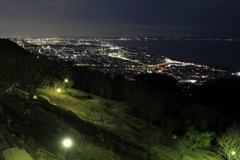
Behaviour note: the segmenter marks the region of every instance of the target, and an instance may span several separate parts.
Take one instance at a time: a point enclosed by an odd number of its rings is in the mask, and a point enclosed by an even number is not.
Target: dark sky
[[[0,0],[0,36],[41,36],[45,37],[56,36],[69,36],[73,35],[78,36],[161,36],[192,36],[215,37],[227,37],[240,38],[240,0]]]

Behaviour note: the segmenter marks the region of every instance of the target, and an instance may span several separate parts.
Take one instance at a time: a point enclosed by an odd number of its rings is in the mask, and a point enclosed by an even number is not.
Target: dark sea
[[[158,56],[165,56],[172,59],[196,63],[201,64],[212,65],[216,66],[229,68],[234,69],[240,69],[240,41],[236,40],[231,41],[227,40],[145,40],[128,40],[124,41],[120,40],[112,40],[108,42],[115,44],[119,46],[135,49],[147,49],[147,53],[151,55]]]

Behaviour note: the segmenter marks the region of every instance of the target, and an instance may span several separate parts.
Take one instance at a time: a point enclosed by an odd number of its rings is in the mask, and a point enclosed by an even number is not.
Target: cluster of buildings
[[[126,48],[117,46],[111,43],[106,39],[88,38],[67,37],[63,38],[21,38],[11,39],[26,49],[34,53],[40,54],[46,56],[50,59],[60,59],[66,61],[73,62],[75,66],[80,66],[88,67],[92,69],[97,70],[113,75],[113,76],[120,75],[128,77],[133,77],[140,74],[148,74],[159,73],[166,74],[172,76],[177,79],[180,83],[195,84],[200,85],[206,81],[218,78],[232,76],[229,72],[223,69],[215,67],[205,65],[201,65],[187,62],[175,61],[163,56],[153,56],[142,50]],[[124,40],[132,41],[130,39],[123,39]]]

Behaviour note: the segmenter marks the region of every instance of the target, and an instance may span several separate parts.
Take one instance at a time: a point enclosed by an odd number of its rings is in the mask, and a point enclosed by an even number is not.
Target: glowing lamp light
[[[57,92],[60,93],[61,91],[60,87],[59,89],[58,87]]]
[[[67,148],[68,148],[72,145],[72,141],[69,139],[64,139],[63,142],[63,146]]]
[[[59,88],[56,90],[58,94],[57,98],[58,104],[59,107],[59,94],[61,91],[61,89]]]
[[[67,83],[70,81],[67,79],[65,79],[64,82]]]
[[[237,152],[233,151],[231,153],[233,156],[237,154],[235,153]]]

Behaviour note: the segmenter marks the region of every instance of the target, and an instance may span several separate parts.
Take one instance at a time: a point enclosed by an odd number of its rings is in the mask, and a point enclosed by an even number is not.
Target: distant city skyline
[[[145,52],[132,48],[119,47],[118,45],[110,43],[104,40],[100,40],[92,38],[85,39],[73,38],[38,38],[34,39],[30,38],[15,38],[14,41],[18,44],[31,52],[46,56],[50,59],[61,59],[66,62],[70,62],[76,66],[83,67],[88,67],[94,70],[102,71],[103,73],[107,73],[113,76],[119,76],[119,75],[128,77],[129,80],[134,80],[135,75],[148,74],[153,74],[159,73],[168,75],[174,77],[178,82],[182,83],[191,84],[195,84],[200,85],[207,81],[212,80],[217,78],[233,76],[227,70],[216,67],[205,65],[190,63],[192,62],[176,61],[164,56],[152,56]],[[127,42],[132,43],[128,39]],[[125,41],[124,39],[119,41]]]
[[[240,12],[239,8],[240,4],[239,0],[233,0],[229,1],[225,0],[181,0],[127,0],[73,0],[35,0],[37,1],[25,0],[21,1],[15,0],[4,0],[0,2],[1,9],[0,14],[1,23],[0,28],[0,37],[45,37],[68,36],[82,36],[109,37],[113,36],[118,37],[170,36],[187,36],[233,38],[240,38],[240,32],[239,30],[240,24],[239,18]]]

